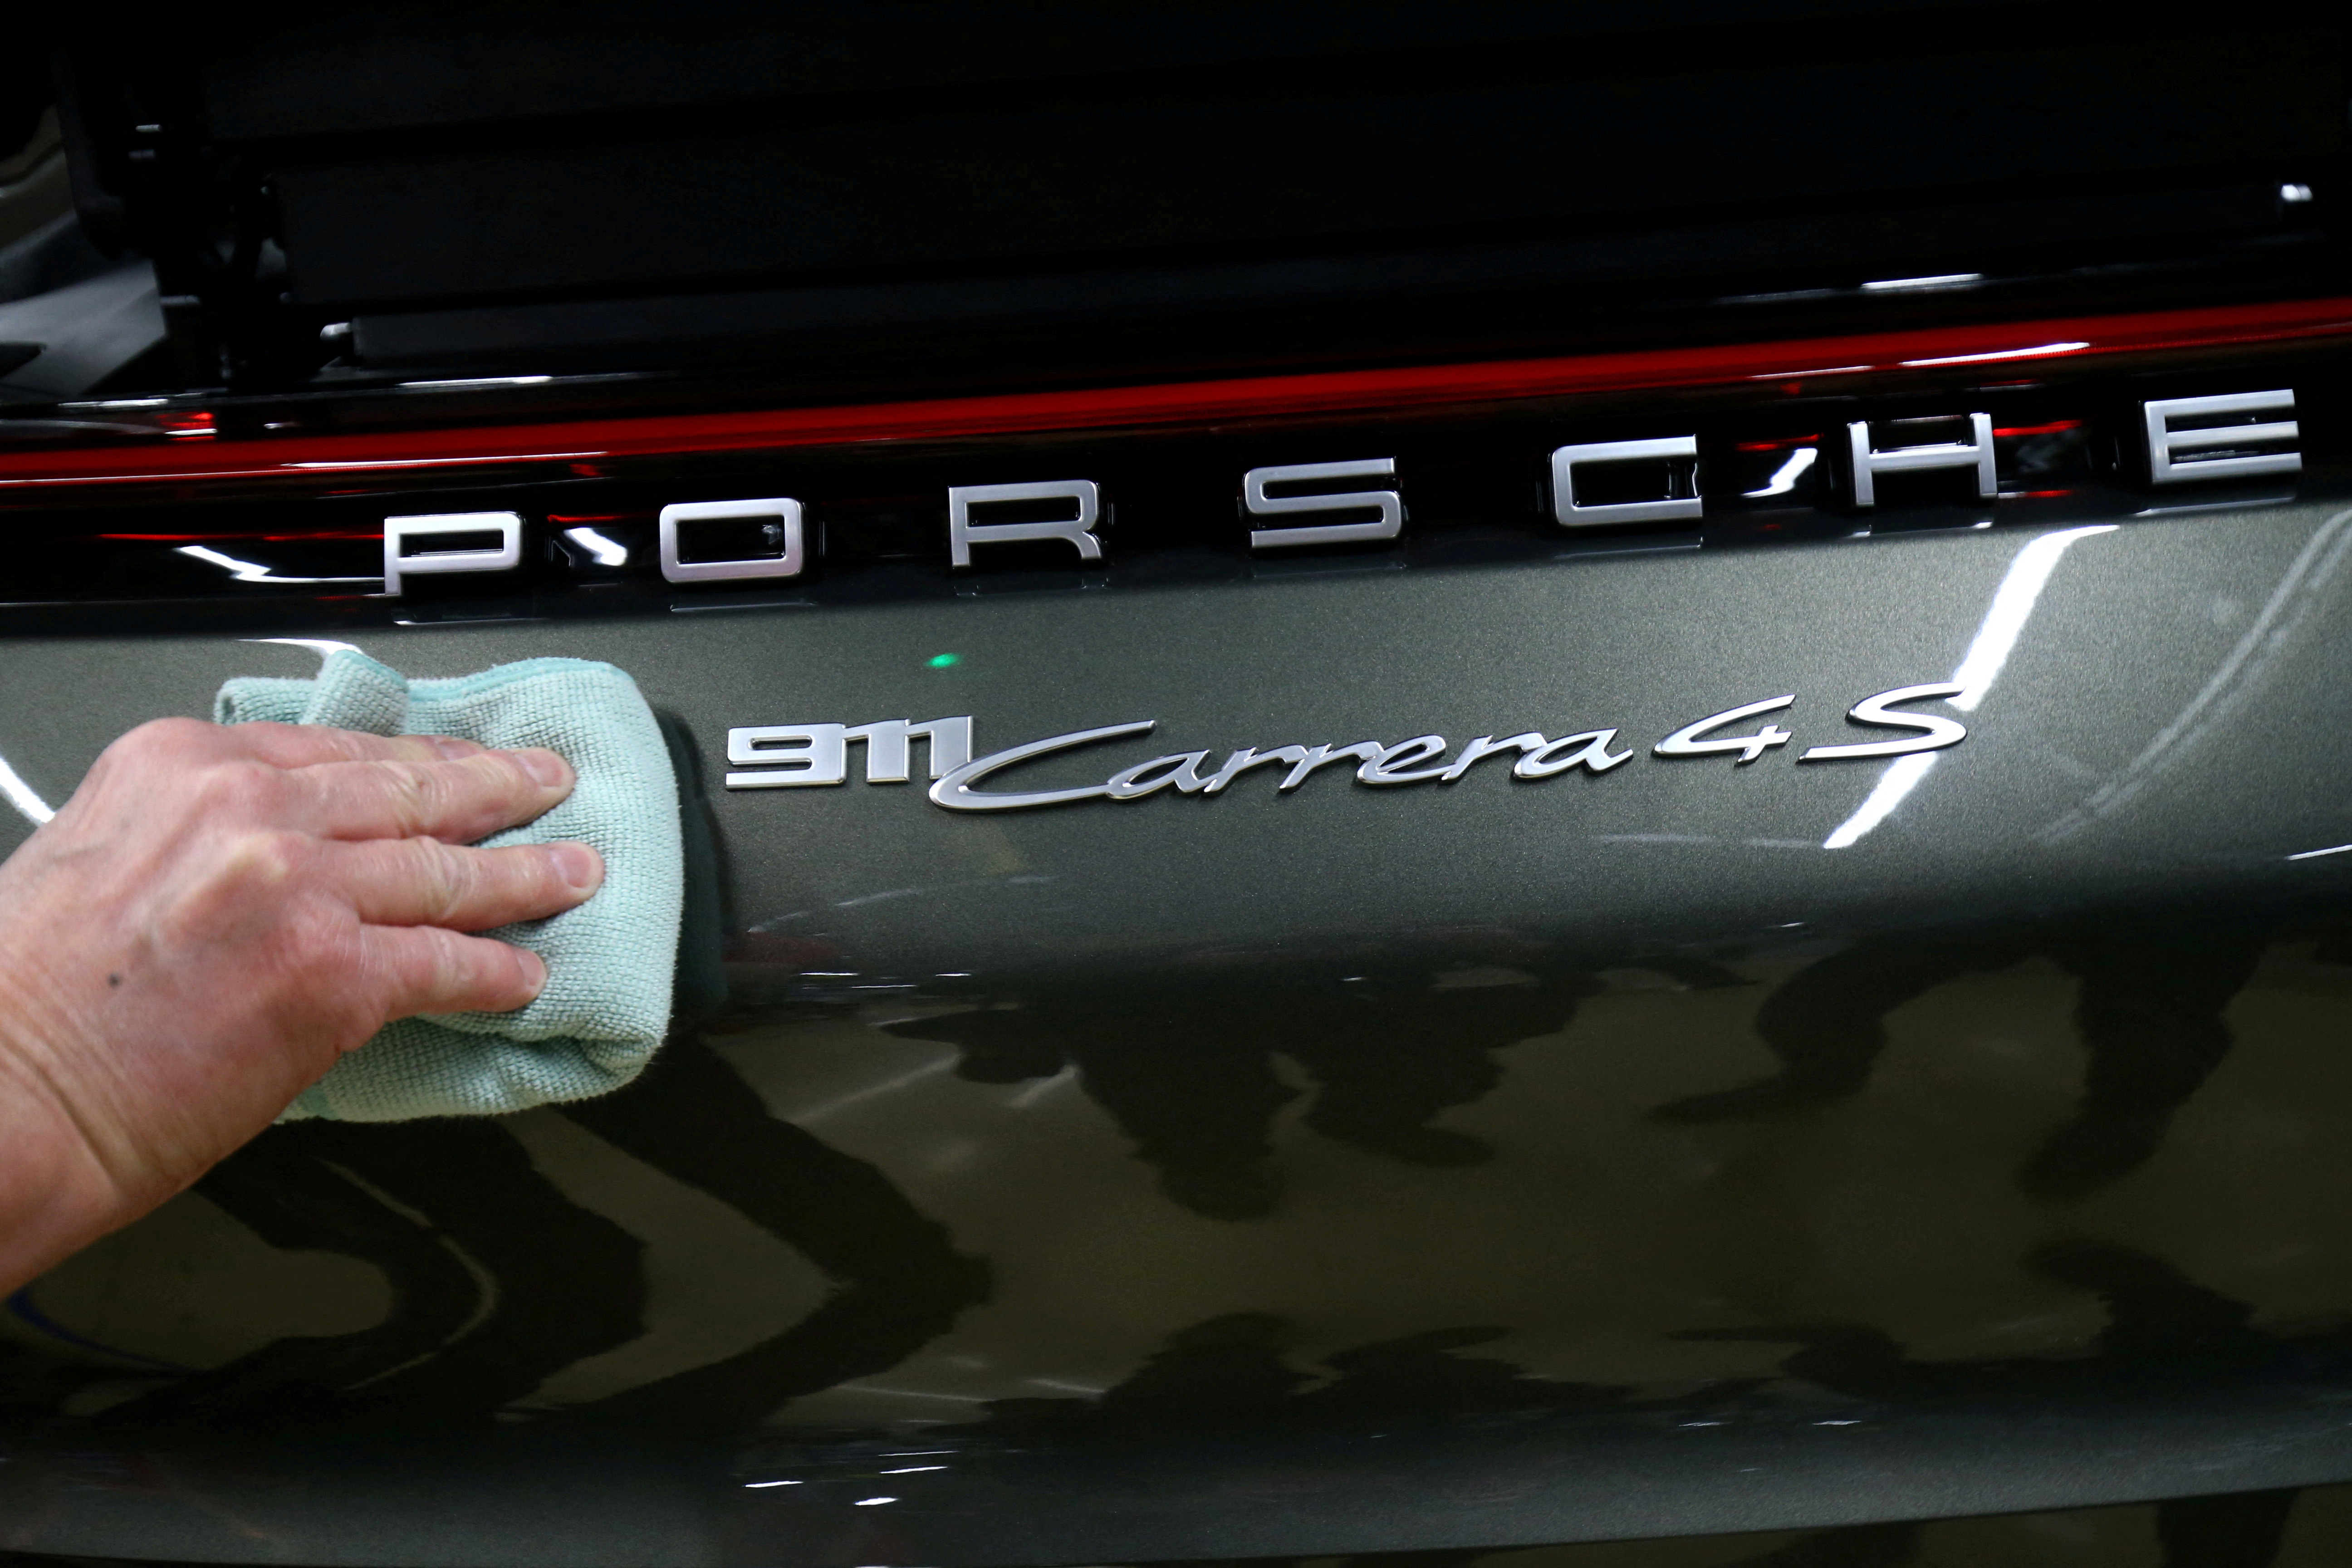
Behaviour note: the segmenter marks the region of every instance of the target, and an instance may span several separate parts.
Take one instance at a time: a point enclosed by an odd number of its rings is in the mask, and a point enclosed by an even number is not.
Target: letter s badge
[[[1944,717],[1893,711],[1896,705],[1954,697],[1967,689],[1959,683],[1937,683],[1901,688],[1865,698],[1849,710],[1848,718],[1863,724],[1917,730],[1922,733],[1904,739],[1842,745],[1814,746],[1801,754],[1799,761],[1853,760],[1893,757],[1941,749],[1958,743],[1969,733],[1962,722]]]

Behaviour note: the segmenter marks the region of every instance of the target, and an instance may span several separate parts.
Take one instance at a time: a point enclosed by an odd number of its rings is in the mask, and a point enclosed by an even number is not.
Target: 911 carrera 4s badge
[[[1612,726],[1549,737],[1537,731],[1479,736],[1456,748],[1443,735],[1424,734],[1389,744],[1376,740],[1237,748],[1213,765],[1208,749],[1167,753],[1120,770],[1100,783],[1047,789],[1003,787],[997,777],[1027,763],[1092,745],[1151,733],[1159,721],[1139,720],[1057,734],[974,756],[972,717],[961,716],[919,722],[891,719],[856,726],[835,723],[742,727],[728,731],[728,789],[825,786],[847,783],[852,743],[863,744],[867,784],[908,783],[916,740],[925,743],[930,802],[951,810],[989,811],[1039,807],[1095,800],[1136,801],[1168,790],[1186,795],[1216,796],[1254,773],[1273,780],[1277,795],[1297,790],[1321,769],[1339,764],[1361,785],[1381,787],[1456,783],[1489,758],[1519,781],[1538,781],[1579,769],[1601,775],[1633,759],[1635,751]],[[1908,732],[1892,738],[1811,746],[1796,754],[1800,763],[1883,759],[1940,750],[1966,739],[1966,726],[1949,717],[1907,710],[1909,706],[1958,696],[1966,687],[1948,682],[1903,687],[1865,697],[1847,711],[1861,725]],[[1706,714],[1656,742],[1649,751],[1662,759],[1729,757],[1745,766],[1797,739],[1791,732],[1764,720],[1796,702],[1793,692]]]

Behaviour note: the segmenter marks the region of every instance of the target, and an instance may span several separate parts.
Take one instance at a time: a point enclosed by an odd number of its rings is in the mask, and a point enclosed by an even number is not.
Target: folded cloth
[[[247,678],[226,681],[215,700],[218,722],[266,721],[328,725],[381,734],[450,734],[496,748],[546,747],[567,758],[578,774],[572,795],[533,823],[489,837],[486,847],[572,839],[592,844],[604,856],[606,879],[596,895],[574,910],[485,933],[538,952],[549,971],[542,994],[520,1011],[415,1017],[392,1024],[341,1060],[279,1118],[392,1121],[437,1116],[498,1114],[604,1093],[628,1081],[645,1066],[667,1030],[684,889],[677,784],[657,722],[628,674],[609,664],[563,658],[532,658],[457,679],[413,680],[352,649],[329,654],[316,679]]]

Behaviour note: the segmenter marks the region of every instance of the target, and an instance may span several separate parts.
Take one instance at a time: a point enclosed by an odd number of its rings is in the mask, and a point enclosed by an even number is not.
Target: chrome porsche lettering
[[[1268,493],[1268,486],[1357,479],[1393,479],[1397,469],[1393,458],[1260,468],[1244,475],[1243,505],[1250,520],[1276,516],[1372,510],[1377,515],[1369,521],[1264,527],[1254,524],[1248,541],[1254,550],[1305,545],[1383,541],[1400,536],[1407,513],[1393,487],[1355,491],[1275,496]]]
[[[1550,455],[1550,481],[1555,520],[1565,528],[1699,519],[1706,510],[1697,482],[1698,444],[1695,436],[1564,446]],[[1666,463],[1668,494],[1658,499],[1610,502],[1578,501],[1576,470],[1582,466],[1643,461]]]
[[[2291,447],[2271,451],[2248,449],[2299,441],[2299,422],[2291,419],[2246,424],[2243,416],[2294,412],[2296,398],[2290,388],[2251,393],[2151,401],[2142,405],[2147,474],[2152,484],[2168,485],[2210,479],[2245,478],[2300,471],[2300,451]]]
[[[1969,440],[1919,444],[1891,448],[1877,447],[1870,421],[1854,421],[1848,424],[1848,492],[1853,507],[1868,510],[1876,504],[1875,477],[1881,473],[1928,471],[1955,468],[1971,471],[1978,499],[1993,500],[2000,495],[1991,415],[1974,411],[1965,416],[1969,432]],[[1906,421],[1914,424],[1933,421]]]
[[[1881,506],[1881,479],[1889,475],[1942,474],[1950,489],[1986,502],[2041,492],[2002,490],[1997,441],[2037,435],[2037,429],[1996,429],[1993,414],[1961,405],[1945,411],[1849,421],[1840,429],[1761,444],[1788,451],[1766,484],[1737,492],[1748,500],[1792,494],[1815,463],[1828,478],[1816,503],[1860,514]],[[2149,400],[2101,438],[2121,459],[2101,465],[2152,487],[2294,474],[2303,468],[2294,389],[2276,389]],[[1398,459],[1391,457],[1250,468],[1239,476],[1241,540],[1252,552],[1387,542],[1403,538],[1411,516]],[[1700,436],[1675,434],[1556,446],[1546,459],[1550,520],[1574,530],[1706,521]],[[668,503],[659,508],[655,558],[667,583],[690,584],[802,577],[823,553],[820,503],[774,497]],[[944,510],[948,565],[958,573],[973,569],[976,550],[1008,545],[1066,545],[1085,565],[1107,561],[1113,509],[1101,483],[1082,478],[946,487]],[[398,598],[412,575],[512,572],[526,559],[524,515],[511,510],[386,517],[383,535],[383,596]],[[575,569],[627,567],[631,552],[583,528],[557,532],[592,553],[593,566],[572,555]],[[688,530],[728,532],[732,544],[705,534],[702,551],[690,549]],[[436,549],[433,539],[459,535],[477,539]],[[1371,784],[1402,782],[1385,763]],[[572,520],[546,516],[548,528]]]
[[[383,527],[383,552],[384,595],[400,595],[404,578],[412,575],[510,571],[521,561],[522,518],[511,510],[386,517]],[[494,533],[499,542],[493,547],[429,550],[413,553],[406,548],[411,541],[446,536],[476,536]]]
[[[803,503],[787,497],[723,501],[678,503],[663,506],[658,516],[658,560],[663,577],[672,584],[796,576],[803,570],[805,554]],[[693,522],[764,520],[763,531],[772,552],[741,559],[688,562],[682,559],[681,528]]]
[[[957,569],[970,567],[974,544],[1062,541],[1072,545],[1084,562],[1101,559],[1101,542],[1093,531],[1101,516],[1099,489],[1092,480],[1075,479],[950,488],[948,494],[950,564]],[[1068,503],[1074,510],[1071,517],[1044,521],[982,522],[973,520],[972,508],[1019,502]]]
[[[837,785],[847,782],[849,743],[866,744],[868,783],[903,783],[909,777],[911,740],[929,741],[931,803],[951,810],[995,812],[1101,799],[1132,803],[1164,792],[1203,796],[1218,795],[1251,770],[1286,766],[1274,793],[1288,795],[1327,765],[1352,763],[1356,783],[1376,788],[1458,783],[1482,760],[1516,753],[1511,778],[1534,783],[1580,768],[1598,777],[1634,759],[1635,749],[1620,746],[1618,728],[1593,729],[1550,738],[1532,730],[1505,737],[1477,736],[1447,759],[1451,742],[1433,732],[1389,744],[1374,740],[1235,749],[1212,772],[1207,748],[1168,753],[1120,769],[1101,783],[1024,790],[980,787],[1009,769],[1102,742],[1152,732],[1159,721],[1147,719],[1056,734],[972,758],[973,718],[961,715],[917,724],[890,720],[856,726],[821,724],[740,727],[728,731],[728,761],[745,769],[724,775],[728,789]],[[1917,732],[1897,739],[1812,746],[1800,755],[1804,763],[1887,758],[1944,749],[1967,738],[1966,725],[1945,716],[1906,710],[1910,706],[1959,696],[1964,687],[1947,682],[1900,687],[1866,697],[1846,710],[1851,722]],[[1720,710],[1682,726],[1653,745],[1653,755],[1668,758],[1735,757],[1734,766],[1746,766],[1796,738],[1774,723],[1734,736],[1714,732],[1792,707],[1798,699],[1791,693]]]

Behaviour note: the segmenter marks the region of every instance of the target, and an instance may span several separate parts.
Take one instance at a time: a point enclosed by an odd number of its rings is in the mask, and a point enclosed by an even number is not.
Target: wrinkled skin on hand
[[[577,844],[467,848],[486,835],[533,819],[569,795],[574,775],[551,751],[496,752],[443,737],[383,738],[319,727],[164,720],[141,727],[109,746],[68,803],[0,868],[0,1294],[165,1200],[265,1126],[341,1056],[404,1016],[519,1008],[538,994],[546,974],[537,956],[471,932],[565,910],[593,894],[604,870],[594,849]]]

